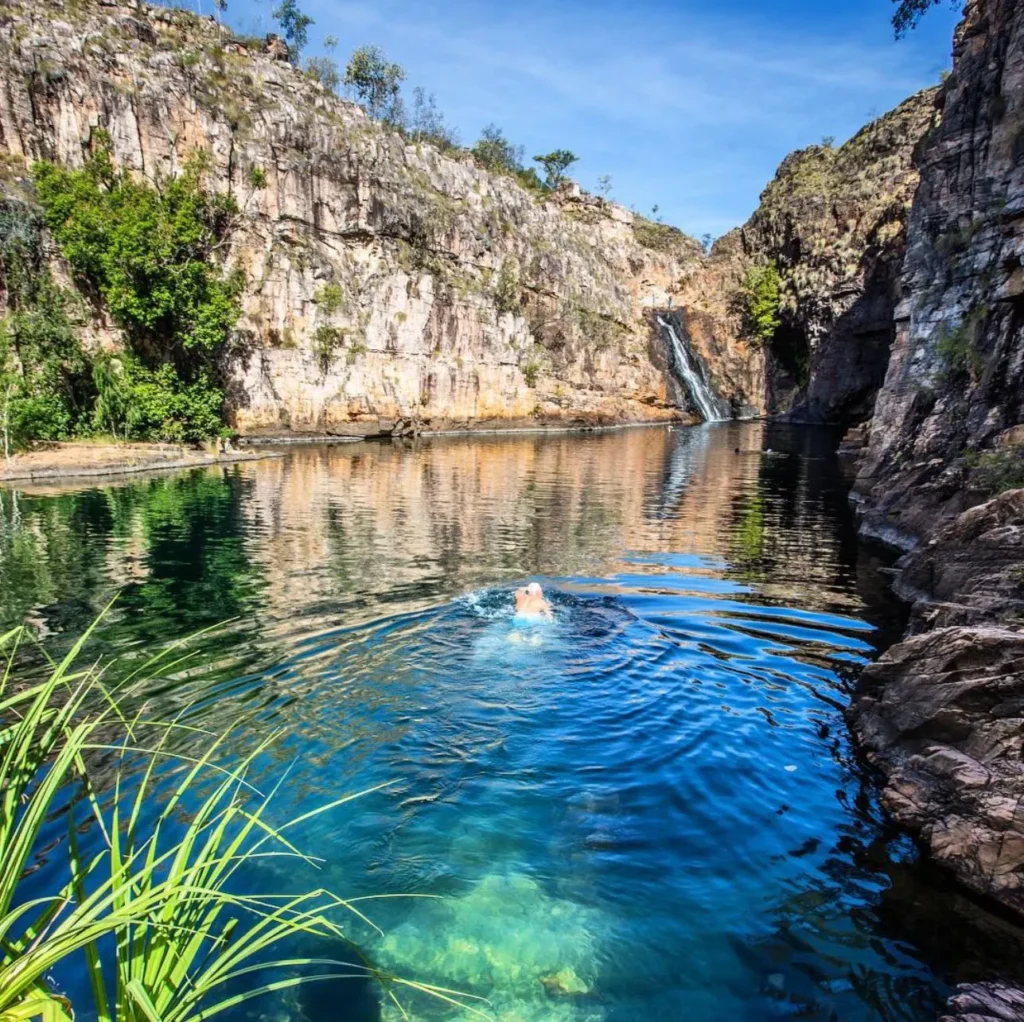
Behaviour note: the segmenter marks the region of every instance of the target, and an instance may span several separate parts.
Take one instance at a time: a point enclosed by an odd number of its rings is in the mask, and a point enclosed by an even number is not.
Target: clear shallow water
[[[301,845],[326,861],[319,874],[266,866],[246,879],[254,889],[328,887],[340,894],[420,893],[444,899],[379,901],[370,913],[386,934],[359,933],[371,955],[400,974],[487,996],[492,1016],[506,1020],[933,1019],[950,981],[1002,972],[1022,951],[1016,932],[955,894],[916,860],[912,846],[884,823],[871,782],[854,758],[841,716],[856,668],[897,634],[900,622],[870,553],[858,548],[830,436],[810,430],[732,423],[680,431],[640,430],[590,436],[529,436],[296,449],[284,459],[77,491],[4,493],[0,550],[0,613],[7,622],[27,617],[54,646],[69,641],[116,590],[123,595],[99,630],[94,648],[129,655],[231,617],[231,623],[203,639],[204,663],[153,695],[216,724],[250,715],[232,741],[240,754],[273,727],[284,737],[259,768],[268,781],[295,758],[279,806],[289,816],[377,783],[391,786],[310,822]],[[362,1021],[394,1017],[368,989],[350,983],[313,986],[252,1008],[251,1017]],[[531,627],[511,618],[511,589],[529,577],[543,582],[555,605],[555,622]],[[71,967],[56,978],[78,1004],[85,1004],[83,975]],[[430,1001],[411,1001],[413,1018],[465,1018]]]

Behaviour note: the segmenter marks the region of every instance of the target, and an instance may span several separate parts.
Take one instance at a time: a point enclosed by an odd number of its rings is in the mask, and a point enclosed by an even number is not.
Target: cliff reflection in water
[[[373,617],[383,603],[391,612],[414,609],[473,587],[533,575],[605,574],[626,552],[692,555],[722,561],[741,578],[764,584],[784,600],[789,582],[819,581],[821,606],[850,606],[848,583],[855,559],[851,536],[833,527],[834,518],[847,518],[844,493],[824,436],[754,423],[681,430],[642,429],[600,434],[426,439],[414,442],[297,448],[284,458],[69,492],[50,487],[3,493],[0,544],[0,612],[6,622],[29,615],[44,633],[74,631],[117,590],[123,591],[121,614],[147,611],[168,615],[184,629],[259,610],[263,635],[311,624],[353,623]],[[786,453],[764,456],[767,438]]]
[[[242,504],[248,555],[267,584],[264,609],[288,628],[299,613],[335,622],[340,609],[357,620],[375,615],[377,604],[386,603],[392,611],[418,608],[441,597],[497,581],[533,575],[605,574],[621,564],[622,552],[692,555],[726,562],[751,581],[768,582],[784,599],[788,580],[821,582],[821,606],[850,606],[847,581],[855,559],[850,537],[834,527],[834,519],[848,517],[843,489],[822,436],[792,433],[793,442],[801,448],[821,442],[820,458],[763,457],[765,426],[753,424],[678,431],[638,430],[583,436],[428,439],[415,443],[298,450],[283,460],[238,469],[248,484]]]

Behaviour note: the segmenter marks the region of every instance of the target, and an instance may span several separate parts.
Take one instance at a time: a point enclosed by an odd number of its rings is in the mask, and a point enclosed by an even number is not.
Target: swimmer
[[[535,582],[531,582],[527,586],[516,589],[514,593],[516,612],[517,617],[552,619],[553,615],[551,604],[544,596],[541,586]]]

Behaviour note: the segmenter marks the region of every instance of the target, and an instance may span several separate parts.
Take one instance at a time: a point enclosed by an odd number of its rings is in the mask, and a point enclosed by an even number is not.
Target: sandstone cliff
[[[1012,483],[1024,484],[1024,429],[1014,431],[1024,420],[1024,33],[1024,6],[1014,0],[976,0],[969,4],[955,42],[955,68],[942,90],[943,115],[921,155],[921,181],[910,216],[908,253],[903,269],[903,293],[896,315],[896,342],[871,425],[868,447],[857,485],[866,503],[869,527],[901,530],[908,542],[929,530],[938,516],[956,513]]]
[[[878,118],[839,148],[827,142],[790,154],[762,195],[759,207],[740,231],[743,249],[749,256],[774,260],[781,274],[781,325],[771,345],[769,408],[801,422],[860,422],[870,416],[876,393],[884,378],[893,339],[893,316],[906,240],[906,224],[919,179],[914,150],[936,119],[935,88],[911,97],[894,110]]]
[[[1024,489],[1024,431],[1024,6],[1014,0],[971,0],[955,41],[955,70],[942,89],[943,120],[929,136],[920,153],[921,181],[911,210],[894,349],[875,410],[857,483],[864,532],[914,550],[899,562],[895,590],[913,605],[910,636],[865,671],[850,713],[851,725],[888,779],[883,798],[895,817],[920,835],[934,856],[974,891],[995,898],[1017,912],[1024,912],[1024,788],[1021,783],[1024,746]]]
[[[760,204],[746,224],[719,238],[706,261],[683,279],[678,322],[710,368],[716,386],[737,412],[782,414],[799,421],[851,424],[867,420],[885,375],[894,335],[893,316],[899,294],[899,277],[906,246],[906,227],[919,178],[916,155],[920,142],[937,120],[937,89],[927,89],[871,122],[841,147],[827,142],[789,154],[760,197]],[[744,340],[743,284],[750,267],[771,261],[779,270],[781,325],[764,348]]]
[[[3,170],[9,188],[23,186],[26,162],[43,157],[78,166],[97,127],[110,132],[116,162],[154,181],[175,173],[196,148],[212,153],[212,187],[233,193],[245,211],[225,260],[244,269],[247,279],[236,356],[226,368],[231,418],[242,433],[305,431],[369,434],[491,425],[570,424],[668,420],[680,414],[670,394],[664,343],[649,317],[704,260],[698,244],[675,231],[649,231],[627,210],[569,189],[540,202],[510,178],[484,173],[464,154],[446,158],[430,147],[407,143],[287,63],[186,12],[104,0],[6,0],[0,11],[0,147],[8,153]],[[248,184],[253,167],[265,172],[265,188]],[[319,301],[327,284],[340,303]],[[109,323],[92,326],[110,340]]]

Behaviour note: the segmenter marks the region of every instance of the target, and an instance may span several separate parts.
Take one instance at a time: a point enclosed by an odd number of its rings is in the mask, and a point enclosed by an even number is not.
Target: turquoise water
[[[431,893],[441,899],[367,902],[384,935],[357,932],[371,956],[396,973],[485,996],[490,1016],[508,1021],[933,1019],[950,982],[1002,971],[1022,951],[1017,933],[947,888],[880,813],[873,779],[856,761],[841,716],[858,668],[901,629],[873,553],[859,546],[828,434],[761,424],[723,424],[671,432],[658,429],[583,436],[526,436],[297,448],[282,459],[81,490],[4,492],[0,542],[0,610],[6,622],[27,618],[54,648],[68,643],[117,590],[122,596],[99,630],[93,650],[131,654],[232,618],[202,641],[203,659],[153,695],[217,725],[248,716],[231,741],[240,755],[272,728],[284,736],[259,766],[260,779],[277,779],[291,763],[279,810],[288,816],[385,781],[388,787],[309,822],[300,844],[325,862],[317,874],[266,864],[245,879],[256,890],[326,887],[344,895]],[[365,1021],[400,1017],[364,985],[340,982],[302,988],[252,1008],[245,1018]],[[555,605],[554,622],[534,625],[513,620],[511,590],[529,578],[541,582]],[[409,999],[410,1017],[427,1021],[469,1018],[434,1001]],[[54,978],[78,1005],[86,1004],[83,972],[71,965]]]

